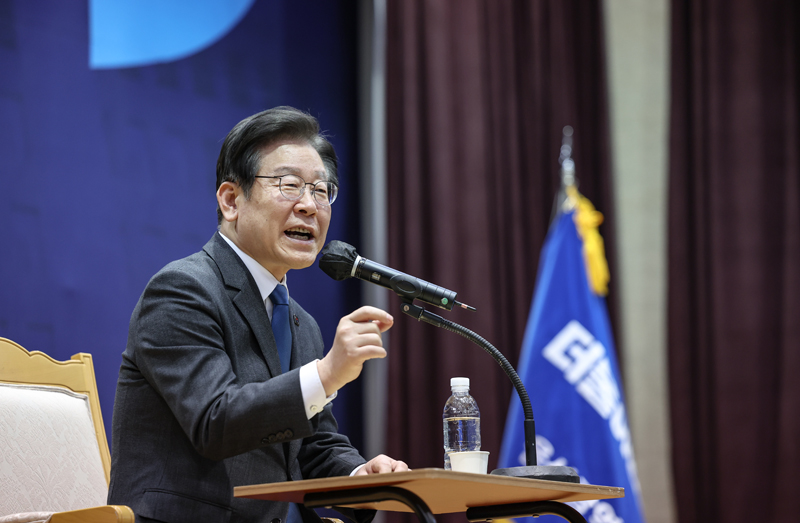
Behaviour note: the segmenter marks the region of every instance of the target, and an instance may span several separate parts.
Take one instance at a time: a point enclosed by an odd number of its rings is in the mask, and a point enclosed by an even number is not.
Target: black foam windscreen
[[[320,269],[332,278],[338,281],[346,279],[352,276],[352,272],[353,266],[358,256],[355,247],[346,243],[337,240],[333,240],[326,245],[321,252],[322,255],[319,262]]]

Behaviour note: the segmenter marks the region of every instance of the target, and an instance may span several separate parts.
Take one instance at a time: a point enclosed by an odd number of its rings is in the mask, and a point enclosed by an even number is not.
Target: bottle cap
[[[451,390],[460,389],[469,389],[470,385],[470,380],[466,377],[454,377],[450,379]]]

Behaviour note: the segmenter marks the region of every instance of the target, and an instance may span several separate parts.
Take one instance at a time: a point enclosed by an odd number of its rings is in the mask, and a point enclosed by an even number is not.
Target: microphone
[[[392,290],[401,297],[410,301],[417,299],[424,302],[450,311],[455,306],[474,311],[474,307],[461,303],[456,300],[457,293],[369,260],[358,255],[354,247],[337,239],[328,243],[321,252],[322,256],[319,262],[319,267],[328,275],[338,281],[353,277],[379,285]]]

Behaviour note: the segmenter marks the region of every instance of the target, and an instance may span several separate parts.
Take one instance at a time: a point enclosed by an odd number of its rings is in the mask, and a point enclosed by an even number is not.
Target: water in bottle
[[[447,401],[443,410],[444,458],[444,469],[451,470],[449,452],[472,451],[480,450],[481,443],[480,430],[480,413],[476,401],[469,393],[469,378],[457,377],[451,379],[451,388],[452,394]]]

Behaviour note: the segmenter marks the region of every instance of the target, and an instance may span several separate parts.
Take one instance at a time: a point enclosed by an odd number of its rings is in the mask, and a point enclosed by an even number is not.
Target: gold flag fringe
[[[595,294],[605,297],[608,293],[608,285],[610,274],[604,248],[604,241],[598,230],[599,225],[603,222],[603,216],[586,197],[580,194],[574,184],[566,187],[567,200],[566,204],[571,208],[575,208],[574,221],[579,234],[583,242],[583,253],[589,284]]]

